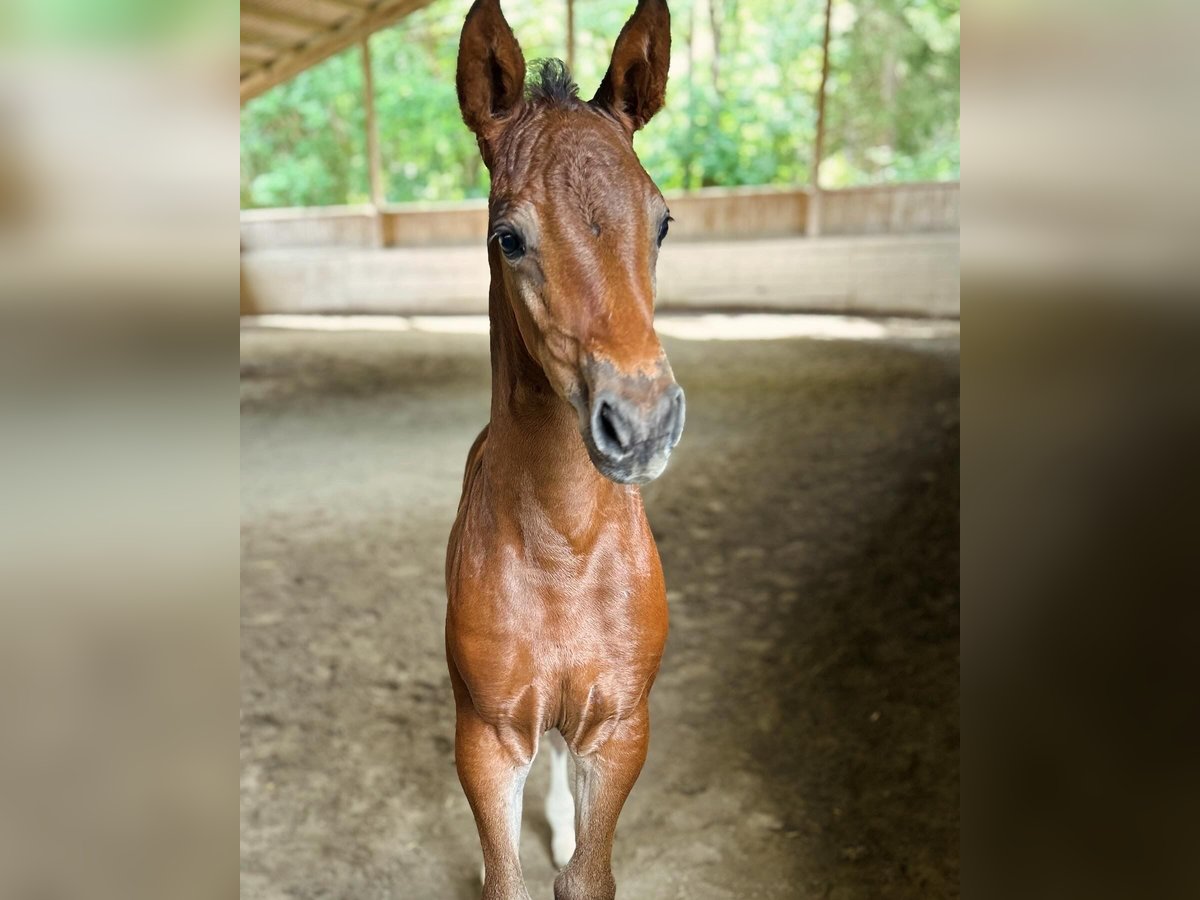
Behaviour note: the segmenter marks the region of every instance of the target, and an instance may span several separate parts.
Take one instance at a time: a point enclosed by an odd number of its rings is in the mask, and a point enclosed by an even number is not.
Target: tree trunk
[[[713,38],[713,54],[711,66],[713,86],[718,102],[718,108],[722,98],[720,82],[720,63],[722,28],[720,4],[722,0],[709,0],[710,21]]]
[[[826,96],[829,67],[829,52],[832,0],[826,0],[822,57],[822,70],[817,97],[817,120],[812,163],[810,175],[810,188],[807,213],[806,234],[810,237],[820,236],[821,231],[821,209],[822,201],[820,181],[820,168],[824,148]]]
[[[693,170],[695,163],[696,152],[695,103],[695,5],[693,4],[689,11],[687,41],[687,68],[688,88],[687,129],[688,135],[687,148],[682,162],[683,174],[683,188],[690,191],[693,186]]]
[[[713,54],[711,62],[711,73],[714,95],[714,102],[711,110],[708,129],[710,142],[714,144],[720,139],[720,127],[719,120],[724,101],[721,85],[720,66],[722,31],[721,0],[708,0],[709,19],[713,42]],[[713,186],[718,182],[717,173],[710,171],[701,171],[701,186]]]

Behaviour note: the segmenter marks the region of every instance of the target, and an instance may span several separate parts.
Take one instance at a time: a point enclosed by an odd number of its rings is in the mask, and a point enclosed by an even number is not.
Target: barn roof
[[[413,12],[428,5],[433,0],[240,0],[240,101],[244,103],[340,51],[360,42],[376,31],[391,25]]]

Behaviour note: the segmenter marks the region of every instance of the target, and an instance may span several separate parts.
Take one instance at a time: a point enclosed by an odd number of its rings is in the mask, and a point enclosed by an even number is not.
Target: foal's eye
[[[669,223],[674,219],[669,215],[662,221],[657,240],[658,245],[661,246],[663,242],[666,238],[669,230]]]
[[[525,247],[524,243],[518,234],[510,230],[503,230],[496,233],[495,237],[503,254],[511,261],[515,261],[521,258],[525,252]]]

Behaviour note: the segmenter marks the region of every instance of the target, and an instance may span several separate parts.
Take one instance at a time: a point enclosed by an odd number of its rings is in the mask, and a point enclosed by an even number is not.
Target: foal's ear
[[[666,0],[639,0],[636,10],[623,28],[615,45],[609,69],[591,103],[606,110],[617,117],[631,134],[644,126],[663,106],[670,58],[670,15]]]
[[[468,14],[461,34],[457,66],[456,87],[463,120],[478,137],[487,159],[486,143],[497,137],[505,119],[522,103],[525,74],[525,64],[520,46],[502,12],[498,0],[475,0]]]

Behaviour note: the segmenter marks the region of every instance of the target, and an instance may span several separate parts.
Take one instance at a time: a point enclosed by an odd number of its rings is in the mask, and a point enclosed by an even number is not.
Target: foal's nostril
[[[626,472],[628,479],[653,470],[653,477],[662,470],[667,458],[680,439],[684,421],[684,398],[682,389],[672,382],[660,388],[657,384],[630,379],[628,384],[622,384],[623,391],[606,390],[594,396],[586,438],[594,463],[614,467],[614,471]]]
[[[673,384],[670,389],[671,397],[668,415],[670,442],[672,448],[679,442],[684,427],[686,404],[684,393],[678,384]]]
[[[629,424],[613,404],[607,401],[601,401],[598,405],[595,420],[594,437],[599,448],[611,455],[616,456],[625,453],[632,444],[632,436]]]

